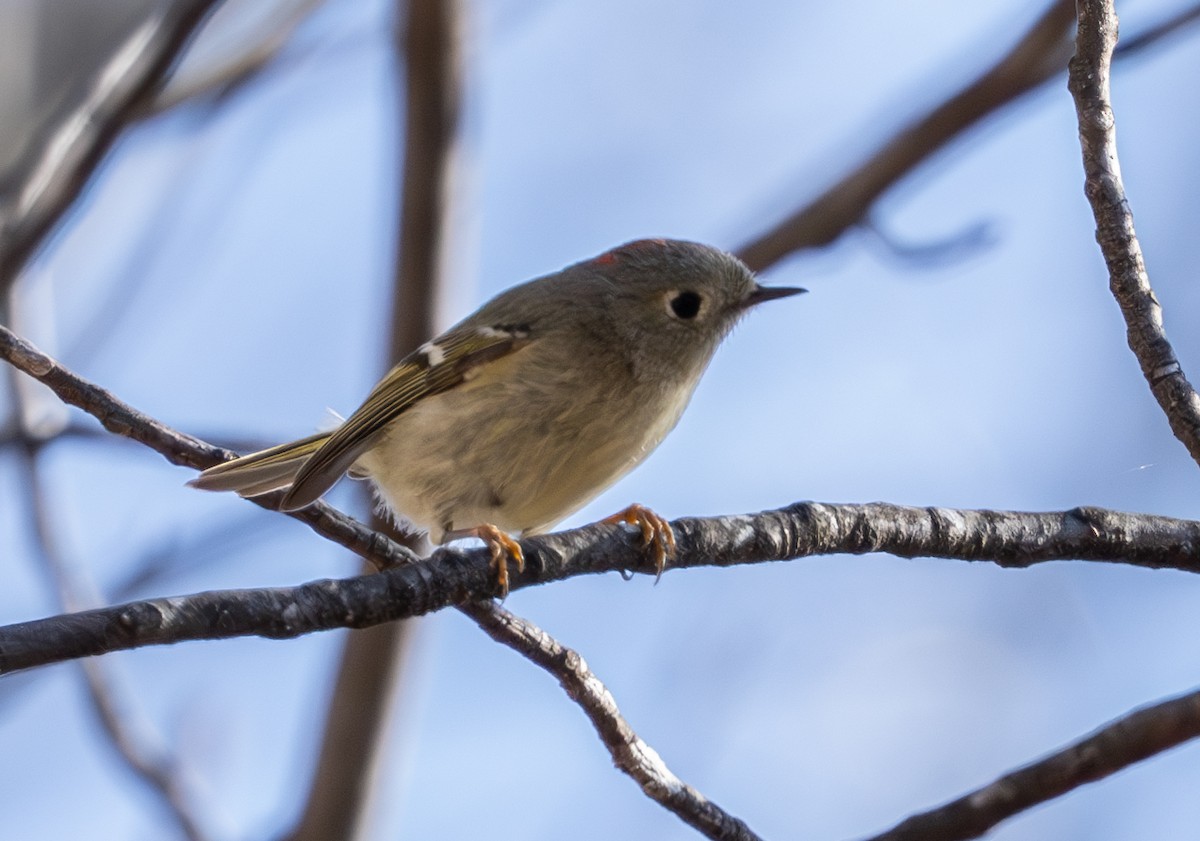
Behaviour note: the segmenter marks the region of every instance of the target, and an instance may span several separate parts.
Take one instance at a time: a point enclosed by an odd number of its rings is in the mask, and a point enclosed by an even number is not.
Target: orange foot
[[[636,526],[640,529],[644,546],[652,549],[656,570],[656,584],[665,569],[667,559],[674,557],[676,550],[675,536],[669,522],[653,511],[639,504],[632,504],[623,510],[600,521],[604,524],[626,524]]]
[[[496,571],[500,599],[504,601],[509,591],[508,560],[515,561],[519,572],[524,572],[524,555],[519,543],[509,535],[495,525],[485,523],[471,528],[454,530],[445,534],[447,538],[455,539],[465,537],[475,537],[484,541],[491,553],[491,565]]]

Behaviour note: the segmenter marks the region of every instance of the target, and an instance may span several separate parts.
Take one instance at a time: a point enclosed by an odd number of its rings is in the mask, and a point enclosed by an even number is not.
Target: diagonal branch
[[[1072,51],[1071,26],[1074,21],[1074,3],[1069,0],[1056,0],[998,63],[973,82],[897,133],[861,164],[813,200],[736,251],[756,271],[762,271],[794,252],[828,244],[865,219],[879,196],[976,123],[1057,76],[1065,68]],[[1116,58],[1131,57],[1200,19],[1200,5],[1194,4],[1151,26],[1118,48]]]
[[[156,116],[186,103],[202,99],[217,100],[224,99],[256,78],[274,62],[296,31],[313,13],[324,0],[294,0],[275,12],[270,20],[262,24],[263,36],[251,46],[193,78],[181,79],[177,77],[141,109],[137,116],[144,119]]]
[[[621,714],[612,695],[577,652],[562,645],[532,623],[513,614],[491,601],[468,601],[459,608],[494,639],[532,661],[555,677],[571,699],[579,705],[590,720],[618,768],[636,781],[646,794],[709,838],[733,841],[758,841],[759,837],[740,820],[728,814],[673,774],[656,752],[636,734]]]
[[[43,154],[33,164],[11,204],[0,209],[0,291],[11,285],[24,265],[80,193],[110,146],[143,105],[151,100],[191,38],[220,0],[178,0],[160,5],[152,15],[132,32],[97,76],[95,84],[81,105],[63,120],[44,145]]]
[[[881,194],[970,126],[1062,71],[1070,55],[1070,28],[1075,16],[1073,0],[1056,0],[1007,54],[981,77],[891,138],[885,145],[844,178],[770,230],[741,247],[736,253],[755,271],[761,271],[793,251],[827,245],[862,219]]]
[[[437,290],[445,276],[440,256],[449,237],[448,196],[459,117],[460,44],[457,30],[461,15],[459,0],[398,0],[394,5],[393,38],[395,53],[404,59],[396,62],[397,89],[403,100],[405,132],[399,188],[401,196],[388,354],[389,363],[404,356],[434,334]],[[414,629],[397,621],[346,638],[340,659],[335,686],[329,702],[317,761],[301,816],[288,841],[319,841],[330,838],[352,838],[360,824],[377,775],[375,764],[390,700],[402,675],[402,657]],[[423,539],[420,535],[395,535],[415,548]],[[389,532],[389,524],[376,517],[374,527]]]
[[[1113,59],[1117,60],[1128,57],[1147,48],[1172,35],[1189,25],[1200,20],[1200,3],[1180,10],[1132,37],[1125,40],[1118,45],[1113,52]]]
[[[184,837],[192,841],[203,841],[206,837],[183,789],[179,762],[158,742],[148,721],[141,720],[127,700],[107,662],[90,657],[80,662],[89,702],[104,733],[127,769],[155,795]],[[56,539],[49,497],[45,489],[41,469],[37,462],[39,445],[28,440],[20,458],[39,553],[64,610],[79,610],[87,602],[95,603],[99,600],[84,593],[92,588],[69,566]]]
[[[1003,776],[986,786],[934,810],[910,817],[888,831],[873,837],[867,841],[960,841],[980,837],[1003,821],[1033,807],[1108,776],[1136,763],[1200,736],[1200,692],[1192,692],[1133,712],[1099,729],[1089,736],[1045,758]]]
[[[140,443],[163,456],[173,464],[201,469],[234,457],[233,453],[175,430],[137,410],[101,387],[82,378],[0,324],[0,356],[14,367],[46,385],[64,402],[82,409],[94,417],[111,433]],[[289,512],[289,516],[304,522],[320,534],[371,560],[380,568],[418,560],[418,556],[410,550],[376,532],[324,503],[320,502],[301,511]],[[252,502],[269,510],[277,509],[280,493],[253,498]]]
[[[1086,179],[1085,190],[1096,220],[1096,237],[1108,267],[1110,288],[1119,305],[1127,327],[1127,340],[1156,399],[1167,416],[1172,432],[1185,445],[1194,460],[1200,463],[1200,397],[1187,379],[1164,330],[1162,310],[1151,287],[1121,177],[1109,85],[1111,60],[1117,37],[1117,19],[1112,3],[1098,0],[1080,0],[1078,50],[1070,64],[1069,87],[1075,99]]]
[[[0,627],[0,674],[78,657],[155,644],[250,635],[282,638],[337,627],[365,627],[464,603],[490,594],[496,586],[488,551],[441,551],[420,564],[404,548],[321,505],[300,516],[320,532],[377,563],[384,572],[340,581],[321,581],[290,588],[219,592],[151,600]],[[821,554],[887,552],[904,557],[930,556],[991,561],[1001,566],[1022,567],[1049,560],[1077,558],[1200,572],[1200,523],[1087,508],[1041,514],[900,507],[883,503],[844,505],[799,503],[788,508],[749,516],[673,522],[680,549],[673,566],[730,565]],[[68,371],[0,326],[0,355],[52,388],[63,399],[92,412],[112,430],[148,444],[178,463],[211,464],[222,452],[167,428]],[[581,574],[630,569],[649,574],[654,566],[632,536],[613,527],[597,526],[523,541],[529,567],[513,581],[513,589]],[[490,623],[489,633],[506,626],[513,646],[521,646],[522,626]],[[556,672],[567,687],[585,675]]]

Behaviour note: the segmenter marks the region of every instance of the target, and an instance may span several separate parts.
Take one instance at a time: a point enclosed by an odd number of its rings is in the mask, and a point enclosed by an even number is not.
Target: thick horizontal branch
[[[1131,713],[1103,727],[1087,737],[1043,759],[1005,775],[986,786],[934,810],[910,817],[890,830],[874,837],[868,841],[963,841],[981,836],[1003,821],[1023,811],[1114,773],[1200,735],[1200,692],[1193,692]]]
[[[883,552],[903,557],[937,557],[987,562],[1018,568],[1048,561],[1078,559],[1200,572],[1200,522],[1082,507],[1065,512],[1031,513],[906,507],[884,503],[832,504],[806,502],[764,513],[674,521],[679,550],[670,568],[748,564],[820,555]],[[293,587],[222,591],[133,602],[93,611],[46,618],[0,628],[0,673],[111,651],[190,640],[227,638],[250,635],[283,638],[341,627],[362,628],[496,595],[497,583],[487,550],[440,549],[428,559],[354,578],[318,581]],[[654,561],[634,533],[615,526],[593,525],[581,529],[523,540],[527,570],[512,577],[512,590],[586,574],[621,571],[655,574]],[[354,532],[354,551],[362,553],[404,551],[382,534],[364,541]]]

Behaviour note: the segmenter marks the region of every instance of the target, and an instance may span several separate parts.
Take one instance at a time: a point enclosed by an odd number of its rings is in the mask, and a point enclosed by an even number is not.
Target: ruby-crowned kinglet
[[[507,591],[507,554],[521,563],[520,547],[506,533],[537,534],[576,511],[647,457],[676,424],[720,341],[751,306],[805,290],[760,287],[742,261],[717,249],[686,241],[640,240],[505,291],[458,324],[402,359],[339,428],[233,460],[205,470],[190,484],[206,490],[231,490],[248,497],[287,488],[280,508],[294,511],[315,502],[345,473],[370,478],[391,509],[429,532],[434,543],[465,536],[481,537],[491,545],[502,592]],[[674,542],[667,523],[638,505],[608,520],[637,523],[655,546],[659,570]]]

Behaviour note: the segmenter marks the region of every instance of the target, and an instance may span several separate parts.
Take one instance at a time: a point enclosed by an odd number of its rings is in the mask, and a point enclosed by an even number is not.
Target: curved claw
[[[604,524],[626,524],[639,528],[644,546],[652,550],[656,571],[656,584],[665,569],[667,558],[673,558],[676,552],[676,540],[669,522],[649,508],[636,503],[600,521]]]
[[[485,523],[474,527],[448,532],[446,536],[452,538],[475,537],[484,541],[491,553],[490,563],[496,572],[499,597],[502,601],[507,597],[509,590],[508,560],[513,560],[516,564],[519,572],[523,572],[525,567],[523,550],[516,540],[495,525]]]

